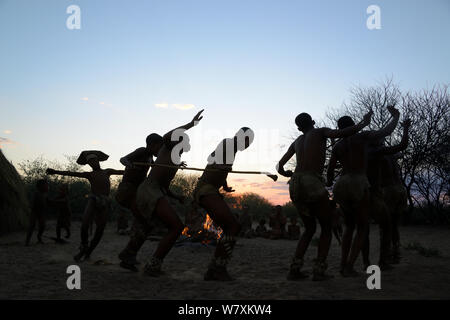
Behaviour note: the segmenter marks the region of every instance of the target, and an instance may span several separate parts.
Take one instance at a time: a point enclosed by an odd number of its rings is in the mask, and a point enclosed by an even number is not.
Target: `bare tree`
[[[412,122],[410,130],[410,139],[408,147],[400,161],[402,179],[408,193],[409,213],[415,205],[427,212],[430,222],[435,223],[449,222],[449,218],[443,209],[450,193],[450,151],[450,138],[449,134],[450,122],[449,116],[450,110],[448,84],[436,85],[432,89],[415,92],[407,92],[403,94],[397,85],[393,82],[392,78],[388,78],[374,87],[353,87],[350,91],[350,99],[340,107],[327,111],[326,122],[331,128],[342,115],[349,115],[357,122],[368,110],[373,110],[374,114],[369,128],[376,130],[386,125],[390,118],[386,108],[389,105],[395,105],[400,109],[404,119],[409,118]],[[398,143],[401,137],[401,130],[400,125],[390,137],[386,137],[386,144],[390,145]]]

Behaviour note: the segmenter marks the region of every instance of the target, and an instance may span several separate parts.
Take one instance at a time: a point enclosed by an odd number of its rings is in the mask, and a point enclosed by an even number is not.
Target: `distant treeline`
[[[66,161],[62,162],[54,161],[49,161],[41,156],[33,160],[27,160],[18,164],[18,167],[26,186],[27,193],[30,200],[35,189],[35,185],[37,180],[45,177],[49,182],[49,198],[56,197],[59,186],[63,184],[68,184],[70,205],[73,213],[72,216],[75,220],[80,219],[87,201],[87,196],[90,192],[90,187],[87,180],[78,178],[58,176],[59,175],[46,176],[45,170],[50,167],[59,170],[76,171],[90,170],[89,166],[84,168],[76,164],[76,157],[72,156],[66,156]],[[265,198],[255,193],[235,194],[226,194],[225,199],[234,213],[239,214],[245,205],[249,207],[249,212],[255,221],[264,218],[268,221],[268,217],[272,213],[273,205]],[[171,184],[171,188],[175,193],[183,194],[186,198],[185,202],[181,204],[177,201],[170,200],[175,208],[178,214],[184,219],[185,214],[191,209],[192,195],[194,189],[199,175],[192,174],[178,173]],[[110,220],[116,220],[120,208],[115,199],[115,193],[122,176],[116,176],[111,181],[112,188],[111,195],[113,202],[113,208],[110,216]],[[294,207],[290,204],[286,204],[283,211],[288,216],[293,216],[297,215]],[[49,215],[55,217],[56,211],[49,207]]]
[[[450,211],[449,206],[450,184],[450,97],[448,84],[438,85],[428,89],[416,92],[403,92],[390,78],[378,85],[366,88],[356,87],[350,90],[350,99],[340,107],[330,110],[322,121],[317,121],[320,126],[336,127],[336,120],[343,115],[350,115],[357,121],[371,108],[374,112],[369,129],[377,129],[383,127],[390,119],[386,107],[393,103],[401,111],[403,120],[409,117],[412,121],[409,145],[400,158],[401,174],[408,195],[409,209],[404,217],[405,223],[420,224],[450,224]],[[45,176],[46,167],[51,167],[59,170],[82,171],[81,167],[77,165],[73,156],[67,156],[65,163],[50,161],[40,157],[31,161],[24,161],[18,165],[27,187],[30,195],[36,180]],[[60,183],[69,183],[71,204],[74,219],[81,217],[90,189],[87,180],[57,176],[49,176],[51,198]],[[255,193],[248,193],[240,195],[227,194],[226,199],[233,211],[239,212],[244,204],[249,206],[253,219],[268,218],[273,206],[268,200]],[[190,208],[192,193],[199,175],[188,175],[180,172],[172,182],[172,189],[188,197],[184,204],[173,203],[182,218]],[[395,132],[384,141],[388,146],[400,142],[402,128],[398,126]],[[289,217],[298,215],[292,203],[283,206],[283,213]],[[120,177],[116,177],[112,182],[112,191],[111,195],[113,199]],[[300,134],[296,130],[291,138],[295,138]],[[115,219],[117,215],[114,210],[110,219]],[[295,162],[290,162],[290,166],[295,166]],[[328,149],[328,156],[331,149],[331,144]],[[114,209],[118,208],[114,200]]]

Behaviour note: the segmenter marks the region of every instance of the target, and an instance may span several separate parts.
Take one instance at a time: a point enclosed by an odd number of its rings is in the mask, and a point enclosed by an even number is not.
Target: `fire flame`
[[[189,232],[188,234],[189,228],[187,226],[183,229],[182,234],[183,235],[189,237],[190,237]]]
[[[205,240],[201,241],[203,242],[208,242],[208,235],[215,234],[216,241],[220,239],[223,233],[223,230],[219,227],[216,228],[213,221],[210,216],[207,213],[206,216],[205,220],[203,224],[203,229],[198,231],[199,235],[203,233],[205,234]],[[191,233],[188,227],[186,225],[181,234],[187,237],[191,237]]]

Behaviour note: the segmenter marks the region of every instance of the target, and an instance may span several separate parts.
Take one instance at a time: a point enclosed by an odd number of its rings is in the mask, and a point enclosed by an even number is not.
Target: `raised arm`
[[[367,134],[369,139],[372,140],[378,140],[385,137],[389,135],[394,131],[399,119],[400,113],[394,106],[388,106],[387,108],[390,113],[392,117],[391,121],[383,128],[379,130],[373,131],[369,131]]]
[[[409,135],[409,128],[412,122],[408,119],[402,123],[403,131],[403,133],[402,138],[399,144],[392,146],[387,147],[383,147],[379,149],[375,152],[376,154],[387,155],[395,154],[402,151],[406,149],[408,145]]]
[[[182,126],[176,128],[166,133],[163,137],[165,144],[171,146],[178,144],[178,141],[172,141],[172,135],[174,131],[179,130],[187,130],[197,125],[199,121],[204,117],[200,115],[205,110],[203,109],[198,112],[190,122]]]
[[[58,175],[74,177],[83,178],[89,179],[90,172],[76,172],[64,171],[60,171],[49,168],[46,170],[46,174],[51,175]]]
[[[323,128],[323,133],[326,138],[344,138],[352,135],[355,134],[361,130],[369,124],[370,124],[371,118],[373,114],[373,110],[365,114],[362,121],[355,125],[342,129],[337,129]]]
[[[291,159],[294,154],[295,156],[295,144],[297,140],[290,145],[290,146],[287,151],[280,160],[277,165],[276,168],[279,174],[286,177],[291,177],[293,173],[292,172],[291,170],[285,171],[284,169],[284,165]]]
[[[335,152],[335,151],[333,148],[331,155],[328,165],[327,172],[327,187],[331,187],[333,183],[334,178],[334,174],[336,167],[337,162],[337,158]]]

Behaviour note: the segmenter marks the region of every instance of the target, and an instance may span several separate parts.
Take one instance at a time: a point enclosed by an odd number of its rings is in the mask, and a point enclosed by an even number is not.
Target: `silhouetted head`
[[[340,129],[344,129],[348,127],[354,126],[355,124],[353,120],[350,116],[344,116],[340,118],[339,118],[338,122],[337,120],[339,130]]]
[[[163,139],[159,134],[153,133],[149,135],[148,135],[146,139],[146,148],[153,156],[157,156],[157,154],[163,143]]]
[[[310,115],[307,113],[301,113],[295,118],[295,122],[298,128],[298,130],[303,132],[313,128],[313,127],[315,123],[312,119]]]
[[[234,139],[237,147],[237,150],[242,151],[248,148],[253,141],[254,139],[254,134],[253,130],[247,127],[241,127],[235,135]]]
[[[36,187],[39,192],[44,193],[48,192],[48,181],[45,179],[39,179],[36,183]]]
[[[94,170],[99,170],[100,168],[100,163],[98,158],[97,155],[93,154],[90,154],[86,156],[86,161],[89,166]]]
[[[275,209],[277,214],[280,214],[282,210],[282,206],[281,205],[277,205],[276,207],[275,205]]]

